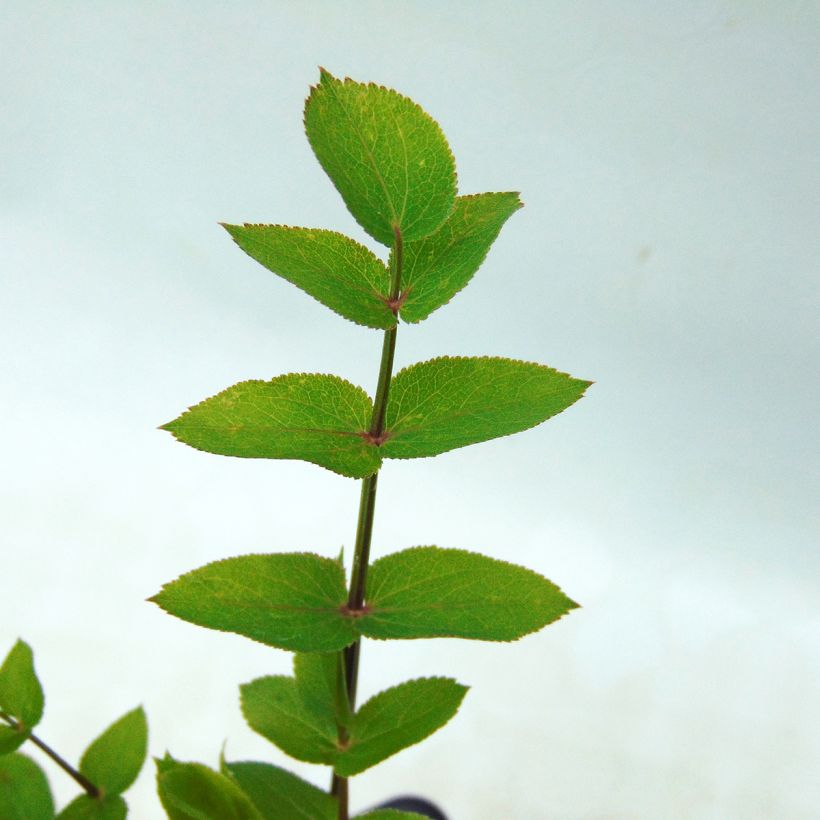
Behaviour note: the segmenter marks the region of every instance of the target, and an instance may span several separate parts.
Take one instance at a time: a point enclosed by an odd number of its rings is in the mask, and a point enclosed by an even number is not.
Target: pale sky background
[[[374,390],[381,334],[346,322],[240,253],[216,222],[275,222],[338,229],[367,242],[312,155],[302,129],[302,104],[321,63],[337,75],[389,85],[416,99],[440,122],[456,156],[461,193],[519,189],[527,206],[511,219],[470,287],[426,322],[399,332],[397,366],[443,354],[494,354],[539,361],[597,382],[580,404],[536,430],[427,460],[387,463],[380,482],[373,556],[420,543],[469,548],[533,567],[558,583],[585,608],[512,646],[438,640],[364,645],[363,696],[416,675],[449,674],[472,687],[459,715],[437,735],[353,780],[352,799],[357,810],[406,790],[433,797],[457,820],[810,820],[820,813],[820,562],[817,549],[818,265],[820,243],[820,5],[816,2],[113,2],[18,2],[0,9],[0,426],[4,433],[0,496],[0,655],[21,635],[33,645],[48,701],[40,735],[73,760],[103,727],[140,702],[149,713],[151,753],[214,763],[226,738],[228,758],[268,758],[325,785],[327,769],[292,762],[242,724],[236,686],[262,674],[287,672],[290,655],[170,618],[143,600],[181,573],[215,559],[248,552],[313,549],[329,556],[353,542],[358,484],[308,464],[221,458],[195,452],[155,429],[188,406],[239,380],[303,371],[333,372]],[[161,818],[150,763],[128,797],[135,818]],[[45,763],[61,806],[77,791],[63,774]]]

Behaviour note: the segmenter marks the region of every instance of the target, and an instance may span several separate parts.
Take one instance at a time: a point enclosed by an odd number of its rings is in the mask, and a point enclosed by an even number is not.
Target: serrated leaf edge
[[[173,433],[172,425],[183,418],[186,414],[195,410],[204,404],[222,396],[237,387],[250,384],[262,384],[266,385],[276,381],[302,377],[314,377],[329,378],[340,382],[354,389],[368,398],[372,409],[372,398],[363,388],[336,374],[308,372],[295,372],[275,376],[267,380],[263,379],[247,379],[236,383],[190,406],[175,419],[159,426],[158,429]],[[361,435],[358,431],[350,434]]]
[[[260,557],[265,558],[275,556],[306,556],[320,558],[323,562],[327,562],[338,568],[339,566],[337,559],[324,556],[316,552],[302,550],[304,551],[292,552],[262,553],[255,552],[243,554],[215,560],[183,573],[173,580],[165,583],[162,587],[159,593],[145,600],[155,603],[154,599],[169,587],[175,584],[184,578],[216,565],[228,563],[245,558]]]

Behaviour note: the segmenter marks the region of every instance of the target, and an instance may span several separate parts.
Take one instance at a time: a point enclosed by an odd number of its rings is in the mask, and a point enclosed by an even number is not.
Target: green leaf
[[[383,557],[372,564],[369,571],[365,614],[358,617],[357,628],[364,635],[379,639],[451,637],[497,641],[511,641],[542,628],[578,606],[551,582],[529,569],[468,551],[425,546],[412,548]]]
[[[252,458],[299,459],[311,462],[346,476],[360,478],[371,474],[379,469],[380,457],[376,448],[366,442],[363,436],[369,427],[373,403],[363,390],[336,376],[313,374],[290,374],[267,381],[252,380],[239,383],[194,406],[175,420],[162,426],[180,441],[199,450],[224,455]]]
[[[79,767],[81,773],[107,794],[120,794],[128,789],[136,779],[143,765],[147,752],[147,723],[144,710],[140,707],[128,713],[114,723],[92,742],[83,755]]]
[[[391,383],[386,419],[386,439],[379,449],[382,456],[392,458],[410,458],[432,456],[460,447],[526,430],[561,412],[580,398],[591,382],[579,380],[542,365],[501,358],[457,358],[443,357],[414,365],[399,372]]]
[[[294,758],[308,762],[331,764],[337,755],[337,727],[330,714],[320,715],[313,710],[306,708],[301,698],[295,677],[269,676],[257,679],[240,687],[242,712],[249,726],[254,730]]]
[[[449,678],[424,678],[406,682],[381,692],[366,703],[356,712],[351,725],[349,745],[337,756],[335,767],[336,774],[346,777],[360,773],[402,750],[419,742],[447,723],[458,709],[468,688]]]
[[[4,755],[13,752],[17,749],[27,740],[30,735],[30,730],[19,730],[10,726],[0,723],[0,755]]]
[[[232,762],[224,764],[223,769],[234,778],[244,792],[252,801],[264,820],[337,820],[337,802],[331,795],[291,773],[274,765],[256,762]]]
[[[0,817],[4,820],[53,820],[55,813],[53,799],[47,778],[38,765],[27,756],[20,754],[11,754],[0,759]]]
[[[318,720],[325,722],[330,721],[335,725],[337,718],[334,707],[337,696],[337,676],[339,672],[339,652],[335,653],[323,653],[295,654],[293,663],[294,667],[294,674],[300,698],[305,708],[315,714]]]
[[[456,197],[454,210],[444,224],[433,234],[421,240],[405,244],[403,255],[402,290],[400,316],[404,321],[414,323],[426,318],[466,286],[483,261],[506,220],[522,206],[517,193],[487,193],[477,195]]]
[[[234,781],[202,764],[178,762],[167,756],[162,760],[156,759],[158,794],[170,820],[263,820],[261,816],[249,798]]]
[[[294,677],[271,676],[258,679],[240,687],[243,713],[250,727],[295,758],[309,762],[333,764],[339,752],[338,735],[340,726],[349,726],[352,719],[343,689],[337,687],[338,676],[343,673],[340,664],[340,653],[324,653],[294,654]],[[339,618],[352,626],[351,619],[340,612]]]
[[[120,795],[111,795],[101,798],[92,798],[87,795],[80,795],[60,812],[57,820],[125,820],[128,814],[128,805]]]
[[[361,815],[357,815],[353,820],[428,820],[425,816],[416,813],[403,811],[392,809],[380,809]]]
[[[340,650],[356,638],[350,619],[342,616],[341,611],[347,596],[344,571],[336,560],[308,553],[281,554],[240,556],[211,563],[192,571],[165,585],[159,593],[150,599],[171,615],[204,627],[237,633],[271,646],[299,652],[328,652]]]
[[[302,677],[267,676],[240,686],[242,711],[249,726],[292,757],[307,762],[334,765],[337,773],[346,777],[359,773],[407,747],[419,742],[446,723],[456,712],[467,689],[449,678],[435,678],[410,681],[382,692],[363,705],[350,721],[348,745],[340,746],[332,701],[325,703],[324,709],[312,709],[306,705],[305,693],[310,691],[310,679],[305,677],[303,664],[299,669]]]
[[[342,316],[359,324],[375,328],[389,328],[395,326],[396,318],[387,303],[389,292],[389,273],[383,262],[364,246],[342,234],[327,230],[289,227],[280,225],[223,225],[240,248],[268,269],[287,280]]]
[[[398,228],[406,241],[419,239],[435,231],[445,220],[453,206],[456,189],[455,163],[439,125],[414,102],[392,90],[371,84],[365,85],[348,79],[341,81],[321,69],[320,83],[312,89],[305,108],[305,123],[308,139],[320,163],[343,198],[352,215],[368,233],[381,243],[390,246],[394,240],[394,228]]]
[[[239,556],[215,562],[186,574],[168,584],[152,600],[171,615],[208,628],[237,633],[268,645],[301,653],[329,653],[341,650],[361,635],[377,638],[459,637],[503,641],[514,640],[553,621],[577,606],[550,582],[531,570],[464,550],[418,546],[377,560],[370,568],[365,611],[358,613],[347,612],[344,571],[336,560],[308,553]],[[295,665],[306,692],[300,710],[323,721],[329,716],[321,711],[332,682],[331,658],[296,658]]]
[[[18,640],[5,659],[0,669],[0,709],[16,720],[19,732],[30,729],[37,725],[42,718],[44,706],[44,698],[43,691],[34,669],[32,649],[24,641]]]

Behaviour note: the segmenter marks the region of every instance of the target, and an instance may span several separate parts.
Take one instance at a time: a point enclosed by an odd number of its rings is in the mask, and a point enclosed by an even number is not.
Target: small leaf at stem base
[[[232,779],[211,769],[203,764],[179,762],[167,755],[162,759],[155,759],[157,767],[157,787],[161,802],[170,820],[257,820],[264,820],[248,797]]]
[[[258,762],[223,762],[223,772],[232,777],[251,800],[264,820],[336,820],[338,803],[331,795],[282,768],[269,764]]]

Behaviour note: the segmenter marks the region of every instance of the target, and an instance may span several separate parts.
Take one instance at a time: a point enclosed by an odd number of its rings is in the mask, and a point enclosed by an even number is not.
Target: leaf
[[[17,749],[27,740],[30,735],[30,730],[19,730],[10,726],[0,723],[0,755],[4,755],[13,752]]]
[[[147,723],[144,710],[140,707],[129,712],[113,724],[91,743],[83,755],[79,767],[81,773],[107,794],[120,794],[127,790],[136,779],[144,763],[147,752]]]
[[[327,652],[339,650],[356,639],[350,619],[342,617],[341,609],[347,598],[344,571],[337,561],[307,552],[264,555],[248,555],[217,561],[192,571],[165,585],[159,593],[150,599],[171,615],[204,627],[237,633],[271,646],[298,652]]]
[[[324,653],[294,654],[294,677],[271,676],[258,679],[240,687],[243,713],[250,727],[293,757],[309,762],[333,764],[339,751],[339,726],[349,726],[352,717],[345,697],[341,705],[342,690],[337,688],[337,679],[342,670],[339,664],[340,654],[336,653]],[[353,627],[352,619],[340,613],[339,618]]]
[[[28,757],[22,754],[11,754],[0,759],[0,817],[4,820],[53,820],[55,813],[53,799],[47,778],[39,766]]]
[[[334,707],[337,697],[337,675],[339,671],[339,652],[335,653],[313,653],[305,654],[299,653],[294,655],[294,674],[300,699],[305,708],[323,722],[331,721],[335,726],[337,719]]]
[[[351,724],[349,745],[338,755],[335,767],[336,774],[346,777],[360,773],[409,746],[416,744],[447,723],[458,709],[468,688],[449,678],[424,678],[406,682],[381,692],[363,705],[356,713]]]
[[[111,795],[101,798],[92,798],[87,795],[80,795],[62,810],[58,816],[58,820],[125,820],[128,814],[128,805],[120,795]]]
[[[477,195],[456,197],[454,209],[445,223],[433,234],[419,241],[406,243],[403,250],[402,290],[400,316],[404,321],[414,323],[426,318],[466,286],[483,261],[506,220],[522,206],[517,193],[487,193]]]
[[[456,712],[467,689],[449,678],[435,678],[410,681],[382,692],[363,705],[350,721],[348,742],[345,747],[340,746],[332,700],[321,709],[312,709],[305,704],[305,677],[267,676],[240,686],[242,711],[250,728],[270,741],[288,755],[306,762],[334,765],[336,773],[346,777],[359,773],[407,747],[419,742],[446,723]]]
[[[495,641],[511,641],[542,628],[578,606],[551,582],[529,569],[464,550],[424,546],[409,549],[386,556],[374,562],[369,571],[365,613],[358,618],[357,628],[363,635],[378,639],[452,637]]]
[[[449,450],[527,429],[557,414],[580,398],[589,384],[542,365],[501,358],[457,358],[443,357],[411,366],[399,372],[391,383],[384,439],[378,446],[367,438],[373,403],[364,391],[333,375],[291,374],[268,381],[244,381],[202,402],[163,427],[179,440],[201,450],[226,455],[261,458],[301,458],[350,477],[362,478],[379,470],[382,458],[412,458],[436,455]]]
[[[337,820],[337,801],[329,794],[285,770],[273,765],[256,762],[232,762],[224,764],[223,769],[232,776],[244,792],[252,801],[264,820]]]
[[[441,128],[416,103],[392,90],[372,84],[364,85],[348,79],[341,81],[322,69],[319,84],[312,89],[305,108],[305,123],[308,139],[318,160],[343,198],[351,214],[368,233],[381,243],[391,246],[394,240],[394,228],[398,228],[406,241],[419,239],[435,231],[447,217],[453,206],[456,189],[455,163]]]
[[[0,669],[0,709],[15,719],[18,725],[18,731],[24,731],[37,725],[42,718],[44,707],[44,697],[42,688],[34,670],[33,655],[30,646],[19,639],[5,659]]]
[[[170,432],[180,441],[197,449],[218,454],[248,458],[303,459],[349,477],[362,478],[378,470],[381,461],[377,449],[365,441],[364,434],[369,428],[373,402],[363,390],[336,376],[313,374],[290,374],[267,381],[252,380],[239,383],[201,402],[161,428]]]
[[[390,285],[389,273],[383,262],[364,246],[342,234],[327,230],[289,227],[280,225],[235,225],[223,224],[239,247],[265,267],[287,280],[342,316],[359,324],[375,328],[389,328],[395,326],[396,318],[387,303]]]
[[[249,798],[234,781],[202,764],[196,763],[181,763],[166,755],[164,759],[156,759],[158,794],[170,820],[239,820],[263,820]]]
[[[442,357],[414,365],[399,372],[392,381],[386,415],[386,439],[379,449],[382,456],[392,458],[410,458],[432,456],[460,447],[526,430],[561,412],[580,398],[591,382],[575,379],[546,366],[503,358],[458,358]]]
[[[269,676],[257,679],[240,687],[242,712],[249,726],[254,730],[294,758],[308,762],[331,764],[335,758],[337,751],[337,726],[330,715],[321,716],[306,707],[300,697],[295,677]]]

